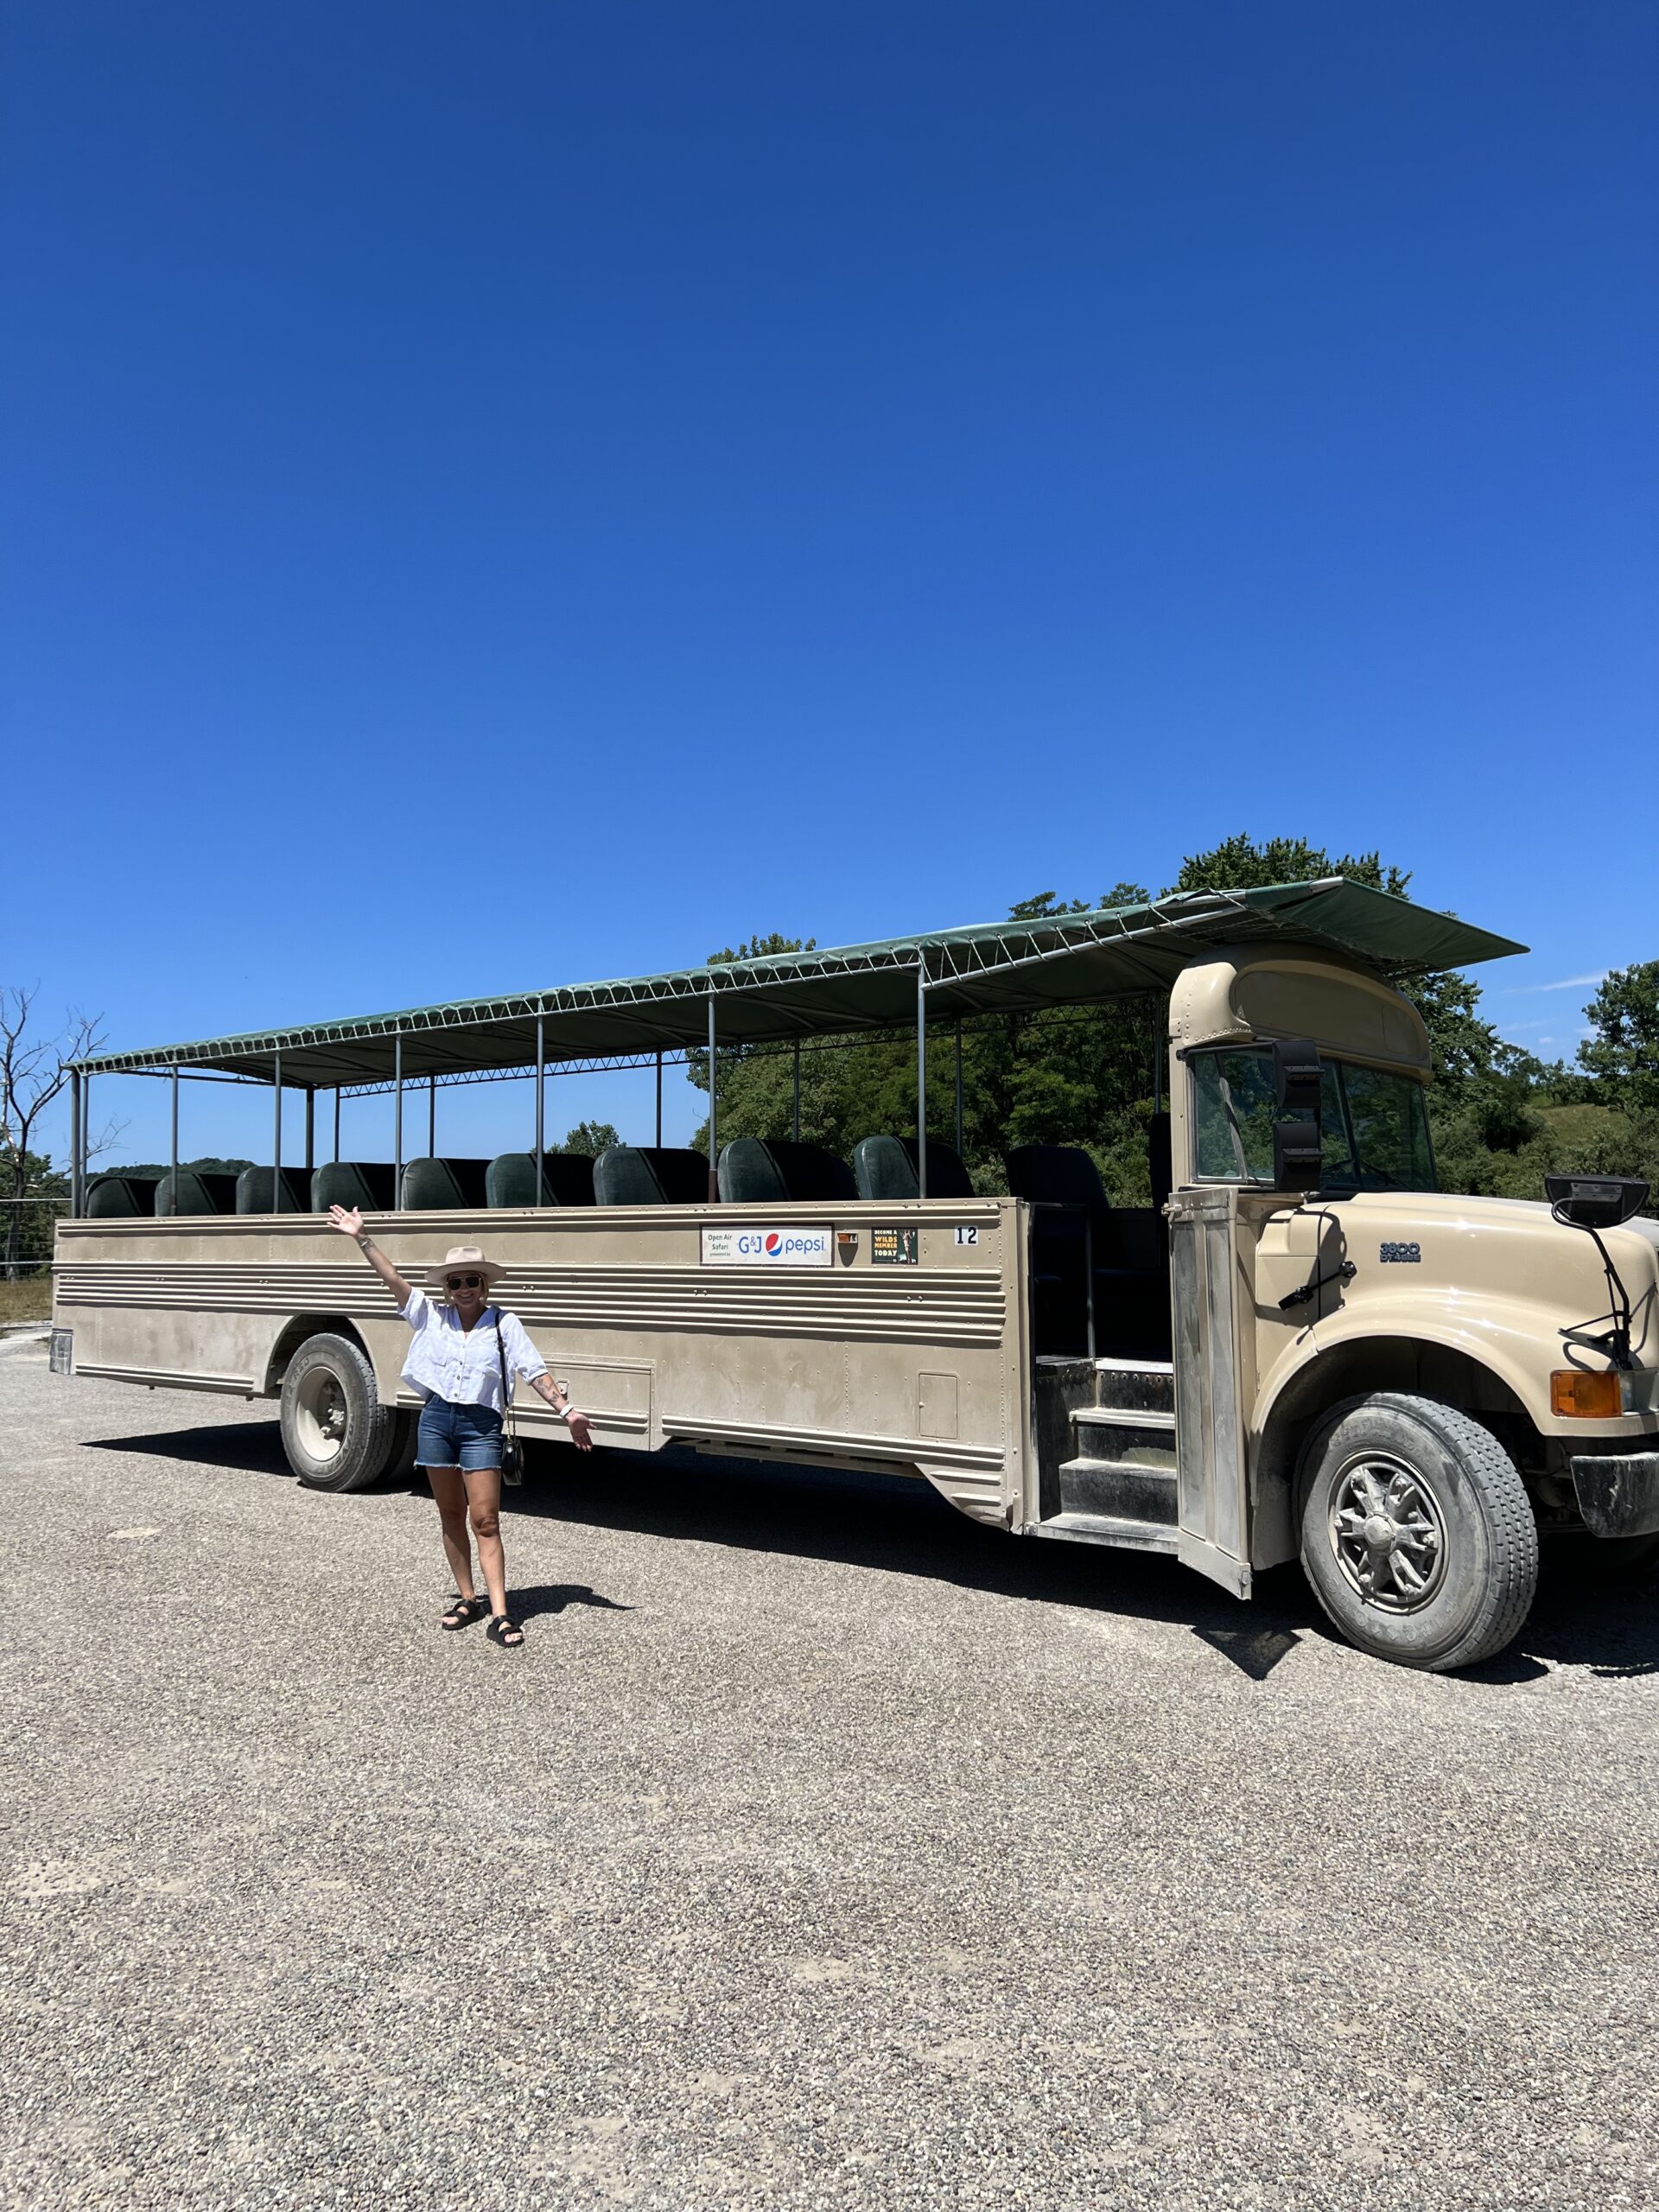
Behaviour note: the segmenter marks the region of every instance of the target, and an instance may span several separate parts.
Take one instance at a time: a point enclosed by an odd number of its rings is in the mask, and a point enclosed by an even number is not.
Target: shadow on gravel
[[[959,1515],[925,1484],[912,1479],[702,1456],[679,1446],[653,1455],[601,1448],[580,1459],[565,1447],[532,1445],[524,1488],[505,1493],[505,1510],[514,1515],[817,1560],[919,1577],[1021,1601],[1186,1625],[1252,1680],[1263,1680],[1306,1634],[1348,1649],[1318,1607],[1296,1566],[1257,1575],[1254,1601],[1242,1605],[1167,1557],[1010,1539]],[[1560,1664],[1583,1666],[1608,1679],[1659,1674],[1659,1578],[1616,1576],[1591,1540],[1547,1544],[1538,1600],[1516,1643],[1497,1658],[1449,1679],[1491,1688],[1526,1687]],[[83,1448],[137,1452],[291,1479],[274,1420],[100,1440]],[[583,1586],[559,1585],[514,1592],[528,1615],[580,1604],[626,1611]],[[426,1494],[423,1478],[402,1474],[380,1487]]]
[[[279,1422],[231,1424],[125,1437],[84,1440],[81,1448],[151,1455],[191,1464],[211,1465],[243,1471],[277,1474],[290,1481],[294,1478],[282,1447]]]
[[[638,1609],[596,1592],[590,1586],[559,1584],[522,1586],[514,1585],[510,1595],[515,1616],[521,1621],[543,1616],[557,1616],[574,1605],[628,1613]]]

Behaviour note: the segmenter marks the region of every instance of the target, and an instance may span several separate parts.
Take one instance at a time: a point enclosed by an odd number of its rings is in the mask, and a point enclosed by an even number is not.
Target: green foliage
[[[607,1149],[622,1142],[620,1133],[613,1124],[584,1120],[569,1131],[560,1149],[566,1154],[595,1157]]]
[[[1584,1010],[1595,1032],[1579,1051],[1580,1064],[1601,1084],[1607,1105],[1630,1114],[1645,1115],[1659,1112],[1659,959],[1615,970],[1604,978],[1591,1004]]]
[[[1406,897],[1411,874],[1382,863],[1378,852],[1336,856],[1299,838],[1274,838],[1259,844],[1242,832],[1206,852],[1186,858],[1175,881],[1165,893],[1259,888],[1340,875],[1395,896]]]
[[[1640,1173],[1659,1192],[1659,961],[1610,975],[1586,1014],[1597,1028],[1576,1069],[1544,1064],[1504,1040],[1482,1014],[1480,987],[1459,972],[1428,975],[1402,982],[1427,1028],[1434,1069],[1428,1103],[1442,1189],[1541,1199],[1545,1173],[1560,1170]],[[1154,997],[1090,1007],[970,1019],[962,1027],[963,1150],[977,1190],[1004,1190],[1003,1150],[1030,1142],[1083,1145],[1091,1153],[1116,1204],[1146,1204],[1149,1198],[1147,1137],[1156,1095],[1155,1056],[1166,1019],[1165,1001]],[[800,1053],[800,1136],[845,1158],[865,1135],[914,1133],[914,1036],[897,1033],[839,1045],[807,1041]],[[1373,852],[1335,855],[1297,837],[1257,841],[1242,833],[1184,861],[1174,884],[1160,893],[1249,888],[1341,875],[1406,898],[1412,875]],[[721,1139],[791,1134],[794,1055],[787,1047],[732,1047],[717,1053]],[[931,1037],[928,1051],[929,1137],[955,1141],[955,1035]],[[1092,900],[1043,890],[1014,904],[1010,918],[1025,921],[1147,902],[1145,887],[1122,882]],[[771,934],[711,957],[720,961],[812,949],[812,944]],[[707,1052],[689,1055],[690,1080],[708,1089]],[[693,1141],[706,1147],[707,1122]]]
[[[213,1156],[180,1161],[180,1170],[204,1173],[238,1173],[257,1163],[245,1158],[230,1159]],[[132,1179],[160,1180],[172,1171],[166,1163],[141,1163],[94,1171],[117,1173]]]
[[[8,1200],[23,1197],[33,1202],[19,1205],[8,1203],[3,1209],[7,1266],[33,1270],[51,1261],[56,1219],[67,1210],[69,1193],[67,1176],[54,1168],[49,1156],[10,1147],[0,1149],[0,1188]],[[6,1318],[29,1318],[20,1312]]]
[[[765,936],[755,935],[735,948],[729,947],[709,953],[705,964],[713,965],[760,958],[817,949],[817,938],[794,939],[773,932]]]

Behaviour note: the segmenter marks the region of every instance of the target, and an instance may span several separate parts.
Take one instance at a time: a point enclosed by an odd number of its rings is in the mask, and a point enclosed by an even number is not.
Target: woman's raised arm
[[[329,1225],[354,1240],[359,1245],[373,1269],[393,1294],[401,1312],[412,1296],[411,1287],[364,1230],[360,1211],[335,1205],[329,1207]]]

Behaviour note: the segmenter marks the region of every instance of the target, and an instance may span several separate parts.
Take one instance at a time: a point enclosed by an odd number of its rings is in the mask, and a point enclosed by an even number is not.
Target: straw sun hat
[[[482,1275],[487,1287],[509,1270],[504,1264],[490,1261],[479,1248],[466,1246],[452,1247],[442,1262],[429,1268],[426,1277],[428,1286],[442,1290],[446,1287],[446,1279],[453,1272],[472,1272]]]

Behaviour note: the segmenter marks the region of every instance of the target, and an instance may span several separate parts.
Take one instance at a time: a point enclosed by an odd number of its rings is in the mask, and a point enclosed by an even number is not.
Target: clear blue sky
[[[10,885],[0,976],[101,1014],[118,1046],[688,963],[756,929],[842,941],[992,916],[1039,887],[1091,897],[1121,877],[1166,883],[1185,854],[1241,828],[1367,849],[1415,869],[1414,891],[1539,948],[1486,977],[1489,1011],[1521,1041],[1570,1051],[1585,989],[1546,987],[1659,952],[1652,825],[1656,764],[1656,137],[1659,16],[1647,1],[1111,5],[587,0],[251,7],[24,0],[7,11],[0,90],[0,485]],[[554,1126],[593,1112],[644,1133],[645,1088],[594,1077],[554,1087]],[[484,1091],[454,1109],[446,1149],[520,1140],[524,1103]],[[156,1086],[107,1084],[137,1156],[165,1144]],[[185,1149],[259,1142],[206,1093]],[[388,1151],[363,1107],[358,1151]]]

